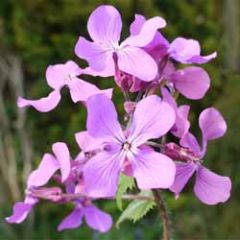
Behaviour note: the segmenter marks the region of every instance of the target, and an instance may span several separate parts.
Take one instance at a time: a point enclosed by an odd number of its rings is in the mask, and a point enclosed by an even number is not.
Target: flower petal
[[[194,191],[197,197],[204,203],[208,205],[214,205],[220,203],[226,202],[229,199],[231,190],[231,181],[229,177],[222,176],[218,175],[203,167],[199,167],[198,171],[197,169],[196,182],[194,187]]]
[[[86,102],[86,101],[90,96],[102,93],[105,94],[106,94],[107,97],[111,98],[113,89],[100,90],[100,89],[95,86],[95,85],[82,80],[78,78],[75,78],[67,84],[70,90],[71,97],[74,103],[81,101],[82,102]]]
[[[188,119],[189,109],[190,111],[190,106],[186,105],[183,105],[178,107],[176,115],[176,121],[174,126],[171,130],[172,134],[177,137],[180,138],[188,132],[190,127],[190,123]]]
[[[160,82],[165,79],[168,79],[170,75],[176,71],[176,67],[175,67],[174,63],[169,60],[168,60],[164,68],[161,73],[162,79],[161,81],[160,79]]]
[[[119,140],[120,141],[124,138],[122,130],[117,118],[117,113],[115,107],[113,103],[107,96],[103,94],[99,94],[88,98],[87,103],[87,109],[88,113],[87,120],[87,128],[88,132],[91,136],[100,138],[104,137],[108,137]]]
[[[144,50],[148,53],[157,61],[163,56],[167,54],[167,51],[169,47],[169,43],[163,36],[160,32],[156,32],[154,37],[149,44],[144,47]],[[137,35],[141,31],[142,27],[146,21],[145,17],[144,16],[139,14],[135,14],[135,19],[130,26],[130,32],[131,36],[133,36]]]
[[[213,59],[217,57],[217,52],[212,52],[214,53],[204,56],[194,56],[187,61],[190,65],[192,63],[199,64],[203,64],[208,62]]]
[[[223,117],[220,112],[216,109],[212,107],[210,108],[208,108],[201,112],[200,116],[199,117],[199,125],[202,132],[203,137],[204,141],[207,141],[216,139],[222,137],[225,133],[227,129],[227,126],[225,121]]]
[[[98,44],[94,42],[91,42],[82,37],[80,37],[75,47],[75,53],[78,57],[86,60],[90,66],[94,71],[99,72],[99,76],[101,76],[101,72],[104,77],[108,76],[114,76],[115,72],[115,68],[113,58],[113,51],[105,48]]]
[[[65,217],[59,225],[57,229],[60,231],[67,229],[73,229],[79,227],[81,225],[83,216],[83,210],[81,208],[77,207],[66,217]]]
[[[80,151],[74,159],[74,164],[75,162],[78,164],[78,168],[80,169],[79,173],[80,172],[82,168],[82,164],[84,164],[87,160],[84,152],[82,150],[81,153]]]
[[[84,213],[86,221],[89,227],[91,227],[91,228],[99,231],[104,233],[109,231],[111,229],[112,225],[112,219],[110,215],[102,211],[96,207],[92,205],[84,208]]]
[[[175,113],[172,107],[168,104],[162,101],[161,102],[161,98],[155,95],[152,95],[138,102],[133,116],[133,120],[132,124],[130,128],[130,134],[129,141],[134,141],[134,144],[139,145],[143,144],[146,141],[150,139],[158,138],[162,136],[170,130],[173,125],[175,121]]]
[[[201,153],[201,149],[197,140],[194,135],[189,132],[187,132],[180,140],[180,145],[191,150],[196,156],[199,156]]]
[[[148,53],[158,62],[162,62],[166,61],[166,57],[164,60],[164,58],[167,54],[169,44],[168,42],[160,32],[157,32],[154,38],[148,45],[144,47],[144,50]],[[172,72],[175,70],[172,62],[168,61],[165,65],[164,69],[159,69],[163,71],[158,73],[161,73],[161,76],[164,77],[171,72]]]
[[[137,47],[128,46],[123,49],[117,53],[118,59],[118,66],[120,70],[132,75],[144,81],[148,82],[153,80],[156,76],[158,72],[158,67],[156,63],[152,57],[142,49],[141,49]]]
[[[117,190],[119,174],[120,174],[120,170],[125,158],[118,153],[113,153],[104,151],[99,153],[93,157],[85,164],[84,169],[84,175],[85,189],[89,196],[96,198],[101,197],[111,197],[115,196]]]
[[[170,94],[169,90],[168,90],[164,87],[161,88],[162,100],[167,103],[176,111],[177,111],[177,105],[176,101],[172,95]]]
[[[16,223],[18,224],[24,221],[28,215],[31,211],[33,206],[32,205],[21,202],[16,202],[13,208],[13,214],[10,216],[5,218],[8,223]]]
[[[179,70],[175,72],[170,75],[169,80],[173,82],[176,89],[183,95],[187,98],[195,100],[203,98],[210,86],[210,80],[209,76],[206,71],[199,67],[186,67],[185,69]]]
[[[192,58],[194,56],[199,56],[200,54],[200,46],[199,42],[193,39],[186,39],[181,37],[177,37],[170,45],[169,52],[170,55],[173,59],[182,63],[188,63],[187,60]]]
[[[186,64],[196,63],[197,64],[201,64],[205,63],[214,58],[217,56],[216,52],[207,56],[202,56],[200,55],[200,51],[201,51],[199,42],[193,39],[186,39],[181,37],[177,37],[171,44],[169,49],[169,53],[172,58],[177,61]]]
[[[38,100],[30,100],[20,97],[18,97],[17,104],[19,108],[30,106],[34,107],[37,111],[42,112],[48,112],[52,110],[57,106],[60,101],[61,97],[60,92],[57,90],[56,90],[52,92],[46,97],[42,98]]]
[[[83,150],[85,152],[93,151],[98,149],[101,148],[102,145],[104,141],[104,139],[92,137],[93,136],[89,135],[87,131],[83,131],[75,134],[75,138],[81,150]]]
[[[91,67],[88,67],[82,70],[83,71],[82,74],[84,74],[96,77],[109,77],[114,76],[115,72],[115,68],[114,63],[112,56],[112,54],[108,55],[107,54],[107,58],[109,56],[108,60],[107,61],[106,68],[104,70],[100,71],[93,70]]]
[[[139,14],[135,14],[135,18],[133,22],[131,23],[130,28],[130,34],[133,36],[139,34],[139,32],[140,32],[143,25],[146,21],[146,19],[143,15]]]
[[[137,155],[133,155],[129,160],[131,161],[133,169],[133,174],[137,181],[138,187],[141,189],[165,188],[169,188],[173,184],[175,175],[176,169],[175,165],[171,159],[165,155],[151,150],[141,150]]]
[[[70,163],[71,157],[68,148],[66,144],[62,142],[58,142],[52,145],[52,150],[59,164],[61,173],[62,181],[63,182],[67,179],[70,173],[71,167],[71,161]]]
[[[43,157],[37,169],[32,172],[28,178],[27,183],[28,188],[35,187],[39,187],[45,185],[53,175],[59,168],[59,164],[52,154],[46,153]]]
[[[155,35],[157,32],[157,30],[166,26],[166,22],[163,18],[159,17],[154,17],[145,21],[142,26],[138,34],[133,35],[129,37],[123,42],[122,42],[121,46],[127,46],[127,45],[140,47],[144,47],[150,43],[153,39]]]
[[[175,193],[175,194],[177,198],[189,180],[193,175],[196,170],[197,166],[196,164],[192,163],[176,163],[176,174],[175,179],[173,184],[170,188],[171,191]]]
[[[122,22],[121,17],[117,9],[112,6],[108,5],[103,5],[98,7],[97,7],[91,14],[88,20],[87,28],[90,36],[94,41],[102,43],[106,43],[110,44],[112,42],[117,42],[119,41],[122,28]]]

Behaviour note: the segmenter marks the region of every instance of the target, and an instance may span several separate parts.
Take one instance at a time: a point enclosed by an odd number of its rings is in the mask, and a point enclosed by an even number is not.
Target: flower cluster
[[[227,128],[225,121],[217,109],[211,107],[203,110],[199,117],[199,126],[202,134],[201,145],[197,139],[190,131],[190,122],[188,118],[190,106],[186,105],[178,106],[176,100],[179,93],[190,100],[197,100],[204,97],[210,86],[210,79],[208,73],[202,68],[196,65],[204,64],[217,56],[216,52],[206,56],[202,56],[200,46],[196,40],[179,37],[170,42],[158,31],[166,26],[165,20],[159,16],[148,19],[141,15],[136,14],[135,19],[130,26],[130,36],[120,43],[122,24],[120,13],[113,6],[103,5],[95,9],[88,18],[87,29],[92,41],[79,37],[75,47],[75,54],[80,58],[86,60],[89,66],[84,69],[78,66],[74,61],[70,60],[63,64],[59,64],[47,67],[46,74],[47,83],[53,90],[48,96],[37,100],[29,100],[19,96],[17,104],[20,108],[30,106],[41,112],[47,112],[53,110],[61,99],[61,89],[66,86],[69,90],[71,98],[74,103],[82,102],[87,111],[87,119],[86,130],[75,134],[75,138],[80,148],[80,152],[75,158],[71,157],[67,145],[62,142],[52,144],[52,153],[45,153],[40,164],[28,177],[25,200],[14,205],[13,214],[5,219],[10,223],[21,223],[41,200],[47,200],[59,204],[71,203],[75,206],[73,211],[58,225],[58,230],[80,227],[83,217],[90,228],[103,232],[108,231],[112,225],[111,216],[96,207],[93,202],[100,198],[114,199],[118,190],[119,178],[122,174],[132,177],[136,180],[136,189],[142,190],[163,189],[169,189],[178,197],[191,177],[195,174],[196,178],[194,189],[194,193],[201,202],[211,205],[227,201],[230,196],[231,182],[228,177],[217,175],[203,166],[203,159],[206,153],[208,142],[223,136]],[[81,79],[82,74],[101,77],[113,77],[116,84],[123,92],[125,113],[123,125],[119,122],[117,112],[112,99],[113,89],[100,89],[94,85]],[[171,136],[176,142],[168,142],[167,136]],[[177,69],[179,62],[182,69]]]

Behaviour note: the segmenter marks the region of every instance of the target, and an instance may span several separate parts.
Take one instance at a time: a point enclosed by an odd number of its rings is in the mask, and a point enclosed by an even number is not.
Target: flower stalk
[[[163,233],[162,238],[159,239],[166,240],[170,240],[171,238],[171,231],[170,220],[168,212],[165,201],[164,200],[161,194],[160,190],[153,190],[152,193],[153,191],[154,198],[159,211],[159,215],[162,222],[163,228]]]
[[[51,195],[42,194],[40,193],[44,191],[39,190],[36,192],[32,193],[32,195],[33,197],[45,200],[51,200],[56,199],[56,195],[58,197],[57,200],[58,201],[71,201],[78,200],[81,198],[89,198],[87,194],[81,193],[72,193],[74,194],[68,193],[54,192],[52,196],[55,196],[55,198],[50,198],[49,196]],[[155,199],[151,197],[147,196],[131,194],[123,194],[121,197],[122,199],[127,200],[137,200],[150,201],[154,201]],[[45,191],[47,190],[45,189],[44,189]]]

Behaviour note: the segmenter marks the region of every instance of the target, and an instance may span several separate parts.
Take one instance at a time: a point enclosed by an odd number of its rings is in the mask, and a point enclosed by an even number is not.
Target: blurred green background
[[[31,98],[38,98],[49,94],[49,89],[45,82],[45,69],[49,64],[62,63],[71,58],[84,66],[74,55],[73,49],[79,35],[87,36],[86,23],[89,15],[94,8],[103,3],[112,4],[118,8],[122,14],[124,25],[123,36],[127,36],[129,23],[134,19],[134,13],[141,13],[148,17],[159,15],[167,19],[168,25],[162,32],[170,41],[179,36],[198,39],[201,44],[204,55],[216,50],[219,57],[203,67],[210,73],[212,81],[211,89],[202,101],[188,101],[192,108],[191,118],[193,122],[193,131],[197,131],[197,116],[204,107],[215,106],[221,110],[228,123],[228,131],[225,137],[210,144],[208,153],[205,159],[205,164],[214,171],[220,174],[231,176],[233,187],[231,199],[226,204],[215,206],[205,206],[196,199],[191,190],[191,183],[179,200],[175,201],[171,193],[166,193],[165,197],[168,204],[172,221],[174,239],[240,239],[240,140],[240,0],[130,0],[108,1],[84,0],[0,0],[0,6],[0,186],[0,239],[134,239],[157,239],[161,232],[158,216],[153,209],[143,220],[135,224],[128,222],[123,223],[119,229],[113,228],[108,234],[102,235],[89,229],[84,225],[75,230],[57,233],[56,227],[63,217],[71,211],[71,206],[59,206],[47,203],[40,204],[31,216],[21,225],[9,225],[4,222],[4,217],[10,215],[14,201],[23,199],[26,177],[30,170],[37,166],[43,153],[51,150],[51,144],[57,141],[64,141],[69,144],[74,157],[78,149],[73,137],[74,133],[83,129],[85,125],[85,111],[82,106],[72,104],[67,90],[62,90],[63,98],[59,106],[53,112],[41,114],[34,110],[20,111],[16,108],[16,97],[22,95]],[[114,221],[121,215],[114,202],[103,201],[99,203],[103,209],[113,214]],[[102,88],[112,86],[113,81],[96,79],[91,80]],[[121,102],[121,96],[116,89],[115,100]]]

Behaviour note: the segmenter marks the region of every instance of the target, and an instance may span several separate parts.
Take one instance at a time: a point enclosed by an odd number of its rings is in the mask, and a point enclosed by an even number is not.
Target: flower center
[[[70,83],[73,79],[74,76],[71,74],[69,73],[65,75],[64,78],[66,84]]]
[[[100,43],[101,45],[105,50],[105,51],[118,52],[122,49],[122,45],[121,47],[118,42],[112,41],[106,41],[108,42],[104,42]]]
[[[113,44],[112,47],[115,52],[118,52],[122,50],[122,47],[117,44]]]
[[[122,149],[126,151],[127,151],[131,149],[131,144],[129,142],[125,142],[124,144],[123,142]]]

